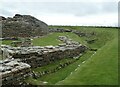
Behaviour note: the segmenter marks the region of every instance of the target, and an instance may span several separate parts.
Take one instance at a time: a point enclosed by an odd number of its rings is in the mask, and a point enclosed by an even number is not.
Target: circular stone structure
[[[39,20],[32,16],[28,15],[23,15],[17,14],[12,18],[10,17],[6,18],[1,16],[2,20],[1,19],[2,23],[2,35],[3,39],[5,37],[33,37],[46,35],[48,32],[48,25],[42,21]]]

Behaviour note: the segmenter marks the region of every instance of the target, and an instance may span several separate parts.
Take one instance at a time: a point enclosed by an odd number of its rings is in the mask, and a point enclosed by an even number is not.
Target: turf
[[[71,33],[53,33],[51,34],[50,34],[41,38],[37,38],[33,39],[32,43],[33,43],[34,46],[42,46],[53,45],[53,46],[63,43],[57,38],[60,36],[67,36],[72,39],[79,42],[82,42],[80,38],[78,38],[80,37],[75,34]]]
[[[37,80],[31,78],[31,80],[29,79],[31,81],[35,80],[35,83],[32,83],[34,84],[37,83],[38,85],[40,81],[46,81],[49,83],[47,84],[65,85],[101,85],[117,85],[118,83],[118,34],[117,36],[118,32],[117,29],[107,28],[109,29],[101,28],[81,28],[81,29],[78,27],[73,27],[70,29],[76,29],[80,31],[88,33],[93,32],[97,33],[96,34],[96,36],[88,37],[80,37],[69,35],[70,38],[77,41],[81,42],[89,47],[93,48],[97,48],[98,50],[94,56],[93,53],[89,54],[88,52],[82,57],[80,58],[83,59],[87,62],[84,63],[80,60],[76,62],[75,63],[70,65],[65,68],[60,70],[57,72],[50,74],[47,75],[37,79]],[[88,39],[93,39],[91,38],[96,38],[98,39],[95,43],[91,44],[86,43],[85,40]],[[70,75],[71,71],[73,73]],[[80,67],[77,66],[80,65]],[[74,70],[77,69],[77,71]],[[55,32],[53,35],[54,36]],[[64,28],[66,28],[65,26]],[[87,55],[89,56],[86,56]]]
[[[74,61],[76,59],[70,58],[63,58],[65,59],[58,60],[53,62],[48,65],[43,66],[41,67],[33,68],[32,70],[36,72],[48,70],[51,70],[55,68],[60,64],[63,64],[69,61]]]
[[[117,39],[116,39],[112,40],[112,41],[108,43],[98,51],[97,52],[92,58],[89,59],[91,60],[86,61],[86,63],[80,67],[78,67],[76,72],[75,72],[71,75],[67,77],[64,81],[57,83],[58,84],[67,85],[65,84],[69,85],[73,84],[78,85],[87,85],[85,84],[90,85],[117,85],[118,83],[118,52]]]
[[[90,56],[90,55],[94,53],[90,51],[88,52],[84,55],[76,62],[75,62],[72,64],[71,64],[68,66],[54,73],[49,74],[41,77],[37,79],[34,79],[30,77],[26,79],[26,82],[30,82],[31,84],[35,85],[39,85],[42,84],[38,82],[42,81],[47,81],[48,83],[48,84],[52,85],[50,84],[54,84],[64,79],[69,75],[70,75],[71,72],[75,70],[78,66],[80,63],[81,65],[83,61],[87,60]],[[31,81],[35,81],[35,83],[32,82],[32,83],[31,82]]]
[[[7,45],[11,45],[11,44],[13,40],[4,40],[3,39],[2,44]]]

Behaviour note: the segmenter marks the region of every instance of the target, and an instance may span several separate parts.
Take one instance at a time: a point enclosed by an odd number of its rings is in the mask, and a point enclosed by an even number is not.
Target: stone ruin
[[[12,41],[11,46],[20,47],[27,47],[32,46],[32,44],[31,39],[26,39],[19,41],[20,40]]]
[[[39,46],[23,47],[14,47],[3,45],[1,47],[1,52],[5,60],[1,61],[1,66],[3,67],[0,67],[0,71],[2,71],[1,75],[2,77],[3,84],[12,83],[12,84],[16,82],[15,80],[10,80],[13,79],[19,79],[21,80],[28,76],[30,72],[30,67],[38,67],[43,66],[55,61],[65,58],[73,58],[78,56],[84,52],[87,48],[87,47],[77,42],[73,41],[67,37],[65,36],[59,36],[58,39],[64,42],[62,43],[64,44],[60,44],[57,46],[45,46],[43,47]],[[5,58],[9,59],[8,60],[7,62]]]
[[[70,29],[58,28],[49,28],[49,32],[58,32],[62,33],[65,32],[70,32],[75,34],[79,36],[80,37],[85,37],[83,36],[87,37],[90,37],[96,35],[96,33],[94,32],[86,33],[88,32],[79,31],[74,29]]]
[[[29,76],[30,72],[30,65],[26,63],[20,62],[20,60],[16,59],[5,59],[4,61],[0,61],[0,77],[2,77],[1,81],[2,79],[2,84],[5,85],[10,85],[12,82],[12,84],[16,84],[16,83],[21,81],[21,78],[23,80],[25,78]]]
[[[5,38],[12,37],[10,38],[17,37],[30,37],[43,36],[49,33],[48,30],[48,25],[42,21],[30,15],[27,15],[15,14],[15,16],[6,18],[2,16],[0,16],[0,22],[2,22],[2,37]]]
[[[59,36],[59,40],[66,44],[67,45],[74,45],[72,44],[76,45],[79,45],[81,43],[71,40],[73,39],[69,39],[67,36]]]

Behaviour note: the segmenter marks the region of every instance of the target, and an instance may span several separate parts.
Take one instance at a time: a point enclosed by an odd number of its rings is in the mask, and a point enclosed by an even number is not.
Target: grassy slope
[[[61,43],[63,43],[57,39],[59,38],[57,37],[62,36],[67,36],[72,39],[76,41],[77,41],[81,42],[80,38],[78,38],[80,37],[75,34],[71,33],[53,33],[51,34],[50,34],[41,38],[37,38],[33,39],[33,42],[32,40],[33,45],[40,46],[53,45],[57,45]]]
[[[51,70],[57,67],[60,63],[63,64],[67,62],[68,61],[72,61],[76,59],[70,58],[65,58],[51,63],[49,65],[41,66],[43,67],[34,68],[33,70],[36,72],[48,70]]]
[[[67,36],[72,39],[79,42],[82,42],[80,38],[78,38],[80,37],[75,34],[71,33],[51,33],[53,34],[48,34],[48,35],[41,38],[36,38],[32,40],[33,45],[36,46],[42,46],[53,45],[57,45],[61,43],[63,43],[57,39],[59,38],[57,37],[62,36]],[[13,40],[5,40],[1,42],[3,43],[2,44],[10,45],[12,41],[15,41]]]
[[[41,77],[36,80],[36,79],[31,78],[27,78],[26,81],[27,82],[29,82],[35,85],[40,85],[41,84],[40,81],[47,81],[49,85],[50,84],[54,84],[64,79],[68,76],[69,76],[71,72],[75,70],[78,66],[80,64],[84,61],[90,58],[88,57],[92,55],[90,54],[93,54],[93,52],[89,52],[91,51],[88,52],[84,55],[76,62],[75,62],[72,64],[71,64],[68,66],[54,73],[49,74]]]
[[[73,84],[78,85],[76,84],[83,85],[103,85],[101,84],[108,85],[114,85],[118,84],[118,40],[117,31],[115,32],[113,36],[115,35],[114,39],[110,41],[99,50],[97,52],[91,59],[86,61],[82,66],[77,68],[78,70],[71,75],[67,77],[64,81],[59,82],[56,84],[63,84],[61,85],[66,84],[68,85]]]
[[[102,50],[98,50],[96,54],[94,56],[90,57],[93,53],[91,53],[87,52],[83,57],[81,57],[79,61],[75,62],[75,63],[70,65],[65,68],[60,70],[57,72],[50,74],[47,75],[37,79],[38,80],[31,78],[27,80],[27,81],[33,84],[40,85],[41,80],[42,81],[46,81],[50,83],[47,84],[76,84],[86,85],[91,84],[89,85],[108,84],[117,84],[117,80],[118,74],[117,70],[118,70],[117,66],[118,58],[118,47],[117,40],[118,38],[117,34],[117,30],[115,29],[93,28],[83,28],[79,29],[78,27],[72,27],[72,28],[85,32],[95,32],[97,33],[95,37],[98,39],[95,43],[91,44],[88,44],[84,41],[87,39],[95,38],[94,37],[88,38],[90,37],[83,37],[79,38],[79,37],[73,34],[68,33],[69,34],[68,36],[72,39],[83,43],[90,47],[95,48],[101,49]],[[67,33],[54,33],[53,32],[52,37],[56,37],[51,41],[50,39],[50,46],[54,41],[56,44],[56,41],[55,41],[58,37],[60,35],[66,35]],[[46,41],[52,36],[50,35],[49,37],[45,37],[47,38]],[[81,62],[85,60],[87,61],[84,63]],[[77,68],[79,70],[75,71],[73,71]],[[70,73],[73,72],[73,73],[71,76]],[[78,65],[81,65],[79,68]],[[42,45],[44,45],[43,42]],[[47,44],[46,42],[45,45]],[[87,60],[88,59],[90,60]]]

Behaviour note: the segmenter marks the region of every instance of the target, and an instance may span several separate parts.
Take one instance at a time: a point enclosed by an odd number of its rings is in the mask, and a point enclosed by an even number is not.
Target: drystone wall
[[[3,51],[4,56],[6,57],[6,56],[10,58],[19,59],[23,62],[27,63],[32,67],[36,67],[45,65],[57,60],[59,60],[63,58],[72,58],[77,56],[82,53],[86,50],[86,47],[82,45],[66,45],[62,44],[58,46],[50,46],[42,47],[38,46],[30,47],[20,47],[22,48],[16,47],[8,47],[10,48],[4,47],[6,48],[2,49],[6,51]],[[5,50],[8,49],[10,50]]]
[[[29,76],[30,72],[30,65],[19,61],[20,60],[11,59],[7,59],[3,61],[0,61],[0,77],[2,77],[1,81],[2,79],[2,85],[19,85],[19,84],[21,81],[22,80]]]
[[[55,32],[60,32],[61,33],[66,32],[70,32],[75,34],[81,37],[86,36],[84,37],[89,37],[97,34],[94,32],[89,32],[89,33],[76,30],[72,29],[74,30],[70,29],[58,28],[49,28],[49,32],[52,32],[50,33]]]
[[[23,47],[14,47],[3,45],[1,45],[1,51],[3,58],[8,58],[8,60],[6,60],[0,61],[2,66],[1,68],[0,66],[0,71],[3,73],[0,73],[0,74],[2,77],[3,84],[13,84],[29,76],[30,71],[30,67],[38,67],[46,65],[54,61],[56,61],[65,58],[73,58],[78,56],[84,52],[87,48],[87,47],[83,45],[78,43],[78,42],[73,41],[67,37],[63,36],[60,36],[57,38],[63,42],[63,44],[59,44],[58,46],[47,46],[43,47],[39,46]],[[20,85],[20,82],[19,83]]]

